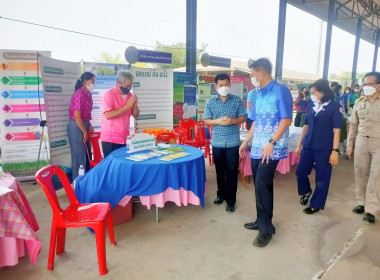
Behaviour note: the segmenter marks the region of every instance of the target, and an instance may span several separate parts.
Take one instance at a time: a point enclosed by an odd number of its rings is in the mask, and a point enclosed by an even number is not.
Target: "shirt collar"
[[[325,107],[329,104],[331,100],[328,101],[321,104],[315,104],[314,102],[314,106],[313,109],[316,113],[316,115],[322,110],[323,112],[324,108]]]
[[[217,99],[222,102],[224,101],[221,99],[219,94],[217,94]],[[229,99],[231,94],[229,93],[227,96],[226,102],[228,99]]]
[[[276,83],[275,79],[274,81],[273,79],[272,81],[268,83],[265,87],[258,89],[258,91],[261,91],[263,93],[270,91]]]

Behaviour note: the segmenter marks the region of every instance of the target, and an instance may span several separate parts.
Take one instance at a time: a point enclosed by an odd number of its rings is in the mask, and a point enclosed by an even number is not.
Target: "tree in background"
[[[154,48],[155,51],[158,51],[172,53],[173,60],[171,65],[155,64],[154,67],[163,68],[169,67],[176,68],[182,67],[186,66],[186,44],[183,42],[172,43],[167,45],[156,41],[156,45]],[[127,64],[126,59],[120,55],[122,54],[113,54],[109,52],[102,51],[99,55],[93,58],[95,62],[106,63],[123,64]],[[201,47],[197,51],[197,64],[200,63],[200,55],[206,51],[207,44],[202,42]],[[154,66],[151,64],[138,62],[132,65],[141,68],[151,68]]]
[[[173,57],[172,66],[173,68],[177,68],[186,66],[186,44],[183,42],[179,42],[166,45],[166,44],[161,43],[158,41],[156,41],[155,51],[159,51],[172,53]],[[207,45],[206,43],[202,43],[200,48],[198,49],[197,50],[197,56],[196,54],[197,60],[196,64],[200,63],[200,56],[204,51],[205,53]],[[166,67],[168,66],[158,65],[158,67]]]
[[[125,59],[121,57],[121,54],[113,54],[109,52],[102,51],[97,57],[93,57],[93,58],[95,62],[108,63],[121,64],[125,64],[127,63]]]
[[[97,57],[93,57],[93,58],[95,62],[104,63],[123,64],[128,64],[124,57],[121,56],[121,54],[113,54],[109,52],[102,51]],[[150,64],[138,62],[132,65],[139,68],[152,68],[152,66]]]
[[[344,80],[349,81],[347,80],[351,80],[352,76],[352,72],[344,71],[343,70],[340,74],[332,73],[329,76],[330,79],[339,81]],[[362,73],[357,73],[356,77],[358,81],[361,81],[365,75],[367,73],[365,72],[360,72]]]

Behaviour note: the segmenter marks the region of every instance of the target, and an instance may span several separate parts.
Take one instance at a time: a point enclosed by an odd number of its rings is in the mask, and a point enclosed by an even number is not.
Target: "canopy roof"
[[[251,71],[248,67],[248,63],[240,61],[231,61],[231,67],[229,68],[222,67],[210,66],[205,67],[200,64],[196,64],[196,70],[198,74],[209,75],[215,75],[221,73],[226,73],[230,75],[243,76],[249,76]],[[283,68],[283,75],[282,80],[292,81],[297,83],[304,82],[313,82],[321,77],[317,75],[309,73],[287,69]],[[186,72],[186,67],[175,68],[174,71],[182,72]]]
[[[380,0],[336,0],[335,7],[335,16],[334,25],[356,36],[357,24],[359,18],[362,18],[362,22],[361,39],[374,44],[376,39],[376,33],[380,28]],[[329,0],[288,0],[288,3],[323,20],[327,21],[329,8]]]

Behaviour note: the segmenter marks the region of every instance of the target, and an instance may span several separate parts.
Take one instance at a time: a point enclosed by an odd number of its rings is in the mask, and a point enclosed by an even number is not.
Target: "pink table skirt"
[[[11,266],[18,263],[18,258],[25,255],[24,247],[26,246],[31,261],[34,266],[41,247],[41,243],[35,233],[39,228],[39,227],[31,208],[17,180],[8,173],[5,177],[0,179],[0,254],[0,266]]]
[[[187,191],[181,187],[179,190],[175,190],[169,186],[165,191],[159,194],[152,195],[148,196],[139,196],[141,203],[149,209],[150,209],[152,205],[156,205],[158,207],[163,208],[166,202],[174,202],[178,206],[182,205],[186,206],[189,204],[196,205],[200,205],[200,199],[191,191]],[[118,205],[124,206],[128,203],[132,196],[125,196],[119,203]],[[206,192],[206,188],[207,184],[205,187],[205,194]]]
[[[279,161],[278,165],[276,170],[282,174],[287,174],[290,170],[291,165],[298,163],[299,159],[300,158],[296,156],[295,152],[290,152],[289,154],[288,152],[288,157]],[[240,166],[243,172],[244,176],[251,176],[252,174],[251,163],[251,159],[249,153],[246,153],[245,157],[241,159]]]

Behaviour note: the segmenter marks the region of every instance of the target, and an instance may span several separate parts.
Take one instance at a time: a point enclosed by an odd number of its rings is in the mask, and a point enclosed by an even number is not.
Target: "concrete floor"
[[[208,186],[205,209],[198,206],[179,207],[169,202],[160,212],[160,224],[155,224],[155,209],[148,210],[139,203],[134,203],[134,215],[132,221],[114,227],[117,246],[112,246],[107,238],[107,261],[109,273],[101,279],[218,279],[249,280],[253,279],[266,280],[342,279],[346,280],[357,279],[376,280],[380,279],[380,220],[373,224],[362,221],[362,215],[353,214],[351,210],[355,204],[353,161],[341,160],[340,166],[334,168],[330,191],[325,210],[310,216],[302,212],[304,207],[299,204],[294,172],[295,166],[287,175],[275,174],[275,198],[274,223],[276,227],[276,234],[266,248],[257,248],[251,244],[258,232],[246,230],[242,224],[253,220],[255,216],[254,191],[252,181],[246,190],[239,179],[238,197],[235,213],[225,212],[225,204],[216,207],[213,203],[216,190],[215,169],[206,162]],[[50,229],[52,214],[48,201],[40,188],[30,182],[23,182],[22,186],[40,225],[38,235],[42,242],[42,249],[34,267],[27,256],[20,259],[20,263],[14,267],[0,268],[0,279],[94,279],[99,277],[95,241],[95,237],[86,229],[72,229],[67,231],[66,251],[55,258],[55,267],[53,271],[46,270]],[[59,190],[59,197],[64,197]]]

